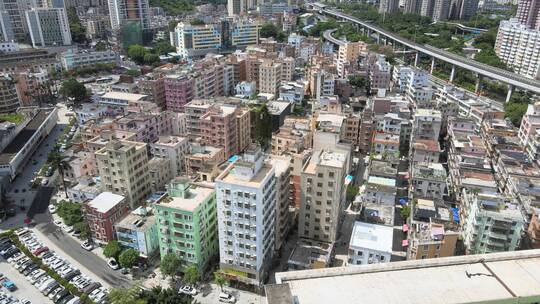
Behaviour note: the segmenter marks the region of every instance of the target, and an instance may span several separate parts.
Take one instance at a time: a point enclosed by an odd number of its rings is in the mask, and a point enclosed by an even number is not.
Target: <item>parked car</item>
[[[179,290],[179,293],[188,295],[193,296],[194,296],[199,292],[193,287],[188,285],[184,285],[186,286],[182,286]]]
[[[33,254],[36,256],[38,256],[45,252],[49,250],[49,248],[45,246],[43,247],[41,247],[34,251]]]
[[[116,270],[120,268],[117,262],[114,258],[109,258],[107,262],[108,266],[113,269]]]
[[[223,292],[222,291],[219,295],[218,299],[220,302],[229,303],[235,303],[236,301],[235,297],[227,293]]]
[[[61,227],[63,225],[62,221],[58,220],[54,220],[53,223],[55,225],[59,227]]]
[[[63,290],[56,294],[52,299],[54,303],[57,303],[62,299],[68,295],[69,295],[69,291],[67,289],[63,289]]]
[[[88,251],[94,250],[92,249],[94,248],[92,243],[91,242],[87,240],[88,241],[83,242],[81,245],[82,248]]]
[[[50,212],[52,214],[56,213],[57,209],[55,205],[51,204],[48,206],[49,213]]]
[[[6,278],[2,281],[1,285],[5,288],[10,291],[14,291],[18,288],[17,287],[14,282]]]

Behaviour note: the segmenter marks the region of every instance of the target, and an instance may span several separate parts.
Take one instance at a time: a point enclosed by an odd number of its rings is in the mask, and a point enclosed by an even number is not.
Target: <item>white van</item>
[[[229,294],[222,292],[219,294],[219,298],[218,298],[220,302],[229,303],[235,303],[236,301],[235,297]]]
[[[42,292],[50,286],[51,286],[57,282],[52,278],[50,279],[49,279],[38,286],[38,290],[41,292]]]

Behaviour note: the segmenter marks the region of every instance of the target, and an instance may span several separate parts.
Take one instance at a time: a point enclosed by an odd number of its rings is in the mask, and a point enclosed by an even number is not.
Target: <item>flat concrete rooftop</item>
[[[271,291],[277,290],[281,294],[290,291],[295,303],[303,304],[320,303],[396,303],[404,304],[423,303],[435,304],[440,303],[471,303],[475,302],[492,303],[532,303],[540,301],[540,250],[520,251],[420,260],[385,263],[377,264],[275,273],[277,284],[284,284],[279,288],[266,289],[268,304],[284,303]]]

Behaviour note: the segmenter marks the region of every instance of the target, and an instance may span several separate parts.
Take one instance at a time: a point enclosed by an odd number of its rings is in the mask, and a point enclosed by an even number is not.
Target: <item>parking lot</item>
[[[14,282],[18,289],[13,292],[9,292],[4,288],[1,289],[7,294],[10,294],[14,296],[19,300],[24,299],[30,300],[33,304],[45,303],[50,304],[54,303],[46,297],[41,294],[25,277],[14,268],[6,261],[2,260],[0,263],[0,272],[3,274],[13,282]]]

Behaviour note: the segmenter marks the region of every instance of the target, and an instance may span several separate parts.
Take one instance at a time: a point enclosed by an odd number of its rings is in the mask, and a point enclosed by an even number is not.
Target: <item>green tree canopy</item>
[[[83,220],[81,208],[81,204],[70,202],[72,201],[61,201],[57,206],[57,213],[63,220],[66,225],[71,226],[75,225],[77,223],[83,222]]]
[[[173,277],[173,278],[180,274],[182,267],[182,262],[178,256],[172,253],[167,253],[161,260],[160,267],[161,273],[167,276]]]
[[[136,284],[129,288],[115,288],[111,289],[107,297],[110,304],[147,304],[148,302],[144,299],[140,297],[141,291],[140,285]]]
[[[74,224],[74,229],[80,232],[80,238],[84,240],[89,239],[91,236],[91,231],[89,226],[85,221],[81,221]]]
[[[67,193],[67,188],[65,178],[65,171],[70,169],[71,167],[70,163],[67,160],[63,155],[56,150],[54,150],[48,154],[47,162],[51,167],[54,170],[58,170],[59,173],[61,178],[62,183],[66,197],[68,196]]]
[[[77,43],[86,43],[87,41],[86,34],[86,30],[84,26],[82,24],[77,14],[76,8],[75,7],[71,7],[67,9],[67,14],[72,40]]]
[[[229,281],[224,273],[220,270],[219,270],[215,272],[214,273],[214,282],[220,286],[221,291],[223,291],[223,286],[229,284]]]
[[[60,90],[60,92],[64,97],[73,99],[74,104],[79,104],[87,100],[89,96],[88,92],[85,86],[74,78],[70,78],[62,83]]]
[[[117,261],[118,257],[122,251],[122,249],[118,241],[114,240],[112,240],[104,247],[103,252],[104,256],[108,258],[115,258]]]
[[[148,50],[141,45],[136,44],[129,46],[128,51],[128,53],[127,51],[129,58],[130,58],[138,64],[143,64],[145,55],[148,53]]]
[[[191,265],[184,270],[184,274],[183,279],[189,284],[194,284],[198,282],[200,278],[200,274],[198,269],[197,266],[193,265]]]
[[[132,248],[125,250],[119,255],[119,263],[121,267],[126,268],[131,268],[136,265],[138,261],[140,256],[138,251]]]

